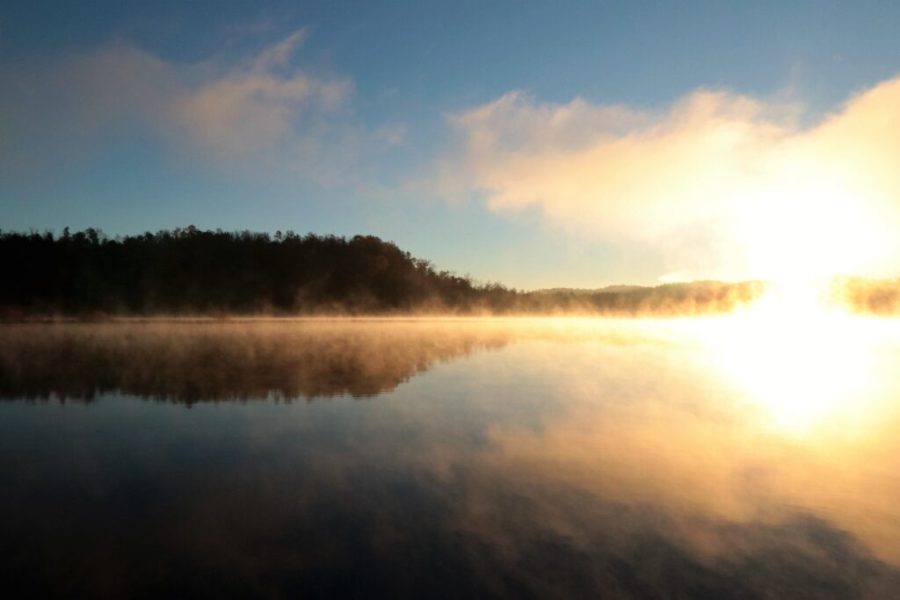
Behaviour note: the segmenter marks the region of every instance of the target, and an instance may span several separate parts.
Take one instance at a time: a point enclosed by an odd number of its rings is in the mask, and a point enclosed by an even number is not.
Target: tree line
[[[59,237],[50,232],[36,233],[0,232],[0,257],[4,272],[0,306],[35,313],[184,314],[224,312],[228,313],[395,312],[429,308],[436,310],[471,310],[478,306],[499,311],[517,292],[496,284],[475,284],[468,278],[435,269],[429,261],[415,258],[392,243],[370,236],[358,235],[351,238],[276,232],[273,237],[267,233],[207,231],[192,227],[112,238],[93,228],[71,233],[67,227]]]
[[[340,313],[369,314],[422,312],[481,313],[533,313],[576,312],[622,314],[722,312],[754,299],[763,291],[757,282],[735,283],[708,282],[586,291],[561,290],[524,292],[495,283],[475,283],[471,278],[435,268],[428,260],[416,258],[393,243],[365,234],[349,238],[314,234],[209,231],[190,227],[112,238],[93,228],[75,232],[0,232],[0,263],[3,269],[0,308],[6,319],[39,315],[135,315],[264,314],[283,315]]]

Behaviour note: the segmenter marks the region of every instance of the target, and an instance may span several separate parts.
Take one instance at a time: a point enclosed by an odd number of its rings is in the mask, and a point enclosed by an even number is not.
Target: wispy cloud
[[[170,98],[166,98],[171,122],[193,142],[210,152],[226,157],[240,157],[277,147],[290,152],[290,146],[312,135],[345,104],[352,92],[352,83],[342,79],[327,80],[313,77],[289,64],[304,35],[301,31],[265,49],[246,64],[222,70],[211,69],[212,73],[194,85],[183,88]]]
[[[67,149],[72,157],[102,146],[117,135],[137,132],[151,135],[181,153],[189,153],[228,168],[249,162],[251,168],[263,163],[325,183],[346,180],[368,147],[393,143],[403,130],[396,125],[370,128],[356,121],[351,107],[355,88],[349,78],[324,76],[294,65],[307,33],[301,29],[237,62],[214,57],[195,63],[176,63],[124,42],[85,53],[39,64],[22,65],[0,69],[0,105],[5,123],[0,128],[0,160],[9,169],[25,166]]]
[[[457,136],[457,146],[443,162],[444,192],[481,191],[490,210],[511,215],[523,210],[538,210],[546,221],[578,236],[654,248],[669,257],[668,266],[689,276],[768,275],[783,269],[883,270],[897,268],[895,252],[888,252],[900,214],[900,174],[892,164],[900,152],[900,78],[886,81],[849,99],[839,110],[811,123],[801,103],[772,101],[719,90],[698,89],[659,111],[620,105],[597,105],[578,98],[565,104],[543,103],[521,92],[511,92],[491,102],[450,116],[449,121]]]

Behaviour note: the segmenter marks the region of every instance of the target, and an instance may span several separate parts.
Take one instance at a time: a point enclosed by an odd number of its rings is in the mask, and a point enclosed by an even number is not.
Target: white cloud
[[[580,237],[653,247],[666,257],[666,269],[696,276],[768,276],[781,269],[885,271],[898,267],[888,224],[900,224],[900,173],[894,164],[900,148],[900,80],[895,78],[853,97],[838,111],[811,125],[801,125],[802,108],[722,91],[696,90],[660,112],[619,105],[597,105],[578,98],[566,104],[542,103],[518,91],[449,117],[460,144],[443,163],[444,182],[451,181],[456,192],[476,190],[484,194],[490,210],[511,215],[524,210],[538,210],[546,221]]]

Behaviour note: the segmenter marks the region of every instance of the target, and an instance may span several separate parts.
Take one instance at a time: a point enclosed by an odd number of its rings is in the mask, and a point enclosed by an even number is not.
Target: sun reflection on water
[[[700,336],[709,352],[712,363],[753,403],[763,409],[777,427],[795,433],[803,433],[828,423],[858,419],[873,401],[872,389],[878,337],[883,331],[883,321],[853,315],[826,307],[820,302],[817,287],[810,285],[778,286],[757,303],[741,312],[704,323]]]

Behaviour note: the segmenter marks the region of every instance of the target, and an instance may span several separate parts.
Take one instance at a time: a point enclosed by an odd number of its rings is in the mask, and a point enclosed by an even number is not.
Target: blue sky
[[[595,286],[618,282],[651,283],[663,278],[743,275],[719,257],[736,253],[696,224],[719,218],[718,209],[681,200],[678,192],[661,204],[668,183],[648,191],[659,163],[622,164],[606,157],[634,138],[660,141],[659,130],[683,132],[682,124],[715,121],[717,131],[743,131],[735,156],[763,152],[815,136],[829,115],[841,115],[856,95],[892,80],[900,69],[900,6],[893,3],[783,2],[444,2],[30,2],[3,2],[0,15],[0,228],[13,229],[101,228],[111,235],[189,225],[212,228],[378,235],[451,270],[520,287]],[[666,156],[665,148],[684,139],[681,133],[652,146],[633,149],[635,155]],[[584,166],[577,174],[549,172],[562,158]],[[619,171],[640,172],[630,184],[604,186]],[[683,135],[692,140],[710,130],[704,125]],[[605,174],[601,183],[583,174],[596,168]]]

